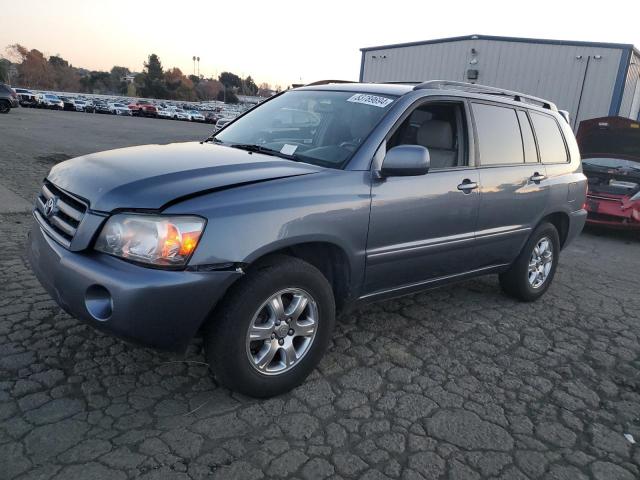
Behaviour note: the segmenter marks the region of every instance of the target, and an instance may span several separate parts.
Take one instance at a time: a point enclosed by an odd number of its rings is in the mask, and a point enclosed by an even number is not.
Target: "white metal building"
[[[484,84],[522,92],[549,99],[557,104],[559,108],[570,112],[573,127],[577,128],[581,120],[606,116],[621,116],[640,120],[640,51],[630,44],[620,44],[472,35],[442,39],[363,48],[360,73],[360,82],[416,82],[433,79],[462,81]]]

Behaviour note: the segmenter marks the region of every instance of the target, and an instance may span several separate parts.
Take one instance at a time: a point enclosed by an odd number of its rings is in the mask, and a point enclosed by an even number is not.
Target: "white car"
[[[175,108],[171,109],[171,114],[172,112],[171,118],[178,120],[190,120],[190,115],[184,110],[180,108]]]
[[[75,107],[76,111],[80,112],[84,112],[87,104],[87,102],[83,100],[75,100]]]
[[[200,112],[196,110],[190,110],[186,112],[189,116],[191,121],[205,122],[205,118],[204,115]]]
[[[131,111],[128,107],[128,106],[121,103],[110,103],[109,102],[108,107],[109,112],[116,115],[120,115],[131,116]]]
[[[62,100],[58,96],[51,94],[38,94],[37,97],[38,107],[43,108],[62,110],[64,109],[64,104]]]
[[[157,113],[158,117],[162,118],[166,118],[170,119],[173,118],[173,111],[169,108],[164,108],[160,107],[157,109]]]
[[[214,130],[214,132],[216,132],[221,129],[233,120],[233,118],[222,118],[217,121]]]

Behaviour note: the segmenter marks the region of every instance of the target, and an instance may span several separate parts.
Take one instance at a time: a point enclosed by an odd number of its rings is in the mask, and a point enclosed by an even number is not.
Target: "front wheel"
[[[554,277],[559,258],[560,247],[559,236],[556,227],[549,223],[543,223],[535,229],[518,257],[508,270],[499,277],[501,287],[505,293],[521,301],[530,302],[536,300],[544,294],[549,287]]]
[[[207,360],[219,382],[228,388],[253,397],[268,397],[286,392],[303,382],[319,362],[330,340],[335,321],[335,304],[331,287],[322,273],[310,264],[296,258],[275,255],[270,261],[250,272],[231,289],[216,312],[216,317],[205,328],[204,345]]]
[[[0,114],[4,114],[9,113],[10,109],[11,109],[10,104],[9,102],[4,100],[0,100]]]

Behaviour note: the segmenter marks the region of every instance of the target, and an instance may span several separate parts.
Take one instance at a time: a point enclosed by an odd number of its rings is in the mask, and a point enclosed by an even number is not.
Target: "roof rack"
[[[379,83],[386,84],[390,84],[411,85],[415,85],[423,83],[422,81],[384,81],[386,82],[381,82]]]
[[[331,84],[337,84],[354,83],[358,83],[354,81],[344,80],[320,80],[310,83],[303,85],[306,86],[313,86]]]
[[[500,95],[510,97],[514,100],[520,102],[526,101],[540,104],[543,108],[555,111],[559,111],[553,102],[537,97],[530,95],[508,90],[490,86],[453,81],[441,80],[431,80],[419,84],[414,87],[414,90],[427,89],[452,89],[475,93],[491,95]]]

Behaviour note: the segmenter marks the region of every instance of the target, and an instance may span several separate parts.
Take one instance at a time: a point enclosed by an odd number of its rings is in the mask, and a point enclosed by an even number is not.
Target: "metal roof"
[[[516,42],[538,44],[569,45],[570,46],[588,46],[606,48],[613,48],[629,50],[633,50],[636,54],[640,55],[640,51],[631,44],[598,42],[565,40],[545,39],[514,37],[473,34],[471,35],[461,36],[436,39],[412,42],[392,44],[361,48],[360,51],[364,52],[376,50],[380,50],[441,43],[469,40],[488,40],[508,42]]]

